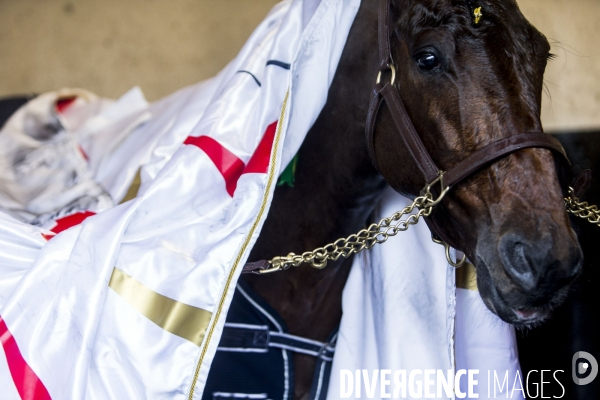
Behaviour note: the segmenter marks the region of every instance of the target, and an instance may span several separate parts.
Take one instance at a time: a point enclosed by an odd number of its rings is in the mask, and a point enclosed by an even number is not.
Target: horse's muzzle
[[[496,246],[486,246],[478,252],[478,285],[483,299],[490,309],[505,321],[518,326],[531,326],[546,318],[551,310],[565,299],[570,285],[581,272],[583,261],[583,254],[575,237],[559,240],[560,235],[546,234],[532,240],[514,231],[510,231],[500,235]]]

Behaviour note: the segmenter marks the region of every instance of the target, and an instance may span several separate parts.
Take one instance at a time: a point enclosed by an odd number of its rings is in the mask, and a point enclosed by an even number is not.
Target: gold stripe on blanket
[[[478,290],[477,283],[477,279],[475,266],[471,263],[467,261],[461,268],[456,269],[456,287],[469,290]]]
[[[141,184],[141,168],[139,168],[136,173],[132,182],[126,194],[119,204],[121,204],[125,202],[135,198],[137,196],[139,188]]]
[[[207,327],[212,316],[211,312],[172,299],[155,292],[121,270],[114,268],[109,284],[110,288],[118,294],[136,310],[158,326],[167,331],[200,346],[205,335]]]

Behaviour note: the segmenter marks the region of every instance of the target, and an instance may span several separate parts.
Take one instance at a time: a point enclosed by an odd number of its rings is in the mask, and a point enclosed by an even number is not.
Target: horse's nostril
[[[521,272],[526,272],[524,271],[523,271],[524,267],[528,267],[528,262],[525,256],[524,247],[525,246],[521,243],[519,242],[515,242],[512,249],[513,255],[513,259],[520,261],[514,265],[514,267],[522,270]]]
[[[568,284],[578,275],[581,269],[582,259],[581,251],[578,246],[574,246],[570,243],[565,241],[557,242],[552,240],[552,236],[539,237],[535,240],[528,241],[524,240],[524,236],[512,232],[502,235],[498,243],[498,252],[503,269],[506,275],[522,292],[531,294],[535,293],[552,295],[556,291]]]
[[[526,290],[532,289],[536,284],[535,269],[530,259],[532,250],[521,241],[519,237],[515,235],[507,234],[500,239],[498,251],[504,268],[506,273],[514,283]]]

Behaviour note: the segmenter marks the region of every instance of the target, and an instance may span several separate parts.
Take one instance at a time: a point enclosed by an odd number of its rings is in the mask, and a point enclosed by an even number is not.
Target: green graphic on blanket
[[[281,174],[277,183],[277,186],[282,186],[286,185],[292,188],[294,187],[296,167],[298,159],[298,154],[296,154]]]

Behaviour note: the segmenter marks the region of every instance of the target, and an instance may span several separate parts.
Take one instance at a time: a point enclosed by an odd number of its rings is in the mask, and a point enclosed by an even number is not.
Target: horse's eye
[[[416,60],[418,65],[421,69],[426,71],[430,71],[440,66],[440,63],[437,56],[432,53],[423,53],[418,56]]]

